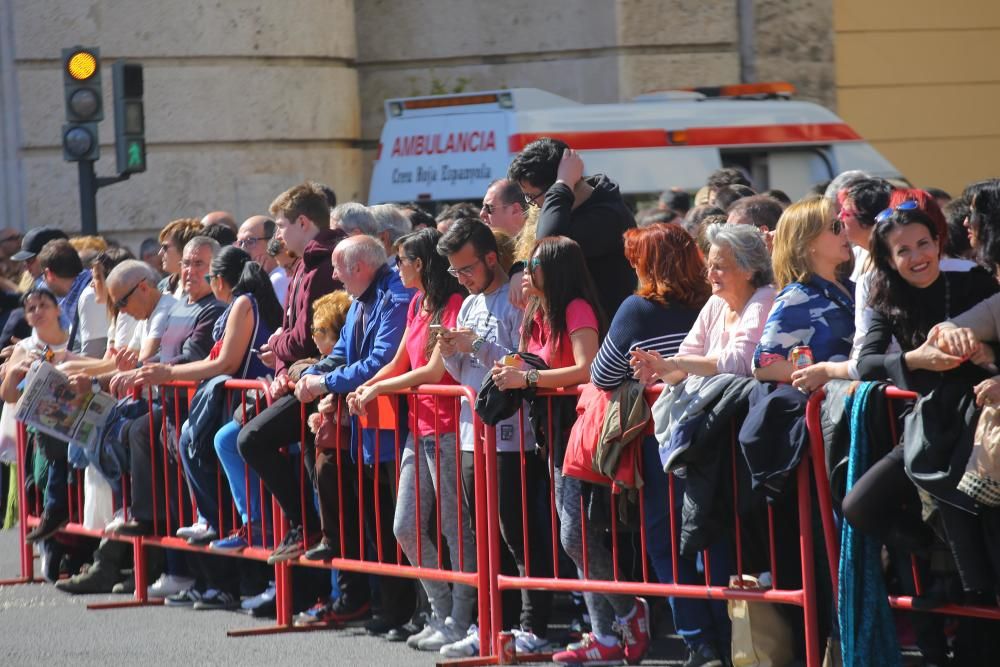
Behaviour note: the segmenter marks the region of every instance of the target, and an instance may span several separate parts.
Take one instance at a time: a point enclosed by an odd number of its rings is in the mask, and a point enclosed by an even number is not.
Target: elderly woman
[[[760,381],[790,383],[794,369],[788,355],[796,346],[810,346],[814,363],[846,360],[851,352],[854,332],[854,284],[843,277],[852,257],[851,247],[832,201],[820,197],[795,203],[785,210],[775,233],[772,262],[779,291],[753,358],[754,376]],[[823,385],[827,377],[818,375],[796,383],[800,389],[811,390]]]
[[[632,364],[639,378],[648,381],[656,378],[675,385],[689,375],[708,376],[724,373],[746,376],[751,374],[751,360],[775,296],[770,256],[762,234],[753,226],[714,224],[705,229],[705,239],[709,246],[707,276],[712,295],[701,309],[692,327],[673,356],[664,356],[652,350],[632,349]],[[731,630],[724,603],[693,599],[670,598],[675,627],[689,649],[689,664],[711,664],[728,653]],[[644,493],[648,551],[658,578],[665,583],[673,582],[667,509],[669,505],[668,478],[662,469],[657,441],[652,437],[644,441]],[[718,543],[710,549],[713,583],[726,585],[731,567],[730,544]],[[678,561],[679,583],[699,583],[705,580],[696,563],[681,557]],[[684,490],[683,480],[675,479],[675,510],[679,513]]]
[[[770,257],[760,232],[751,226],[714,224],[705,231],[709,247],[707,274],[712,295],[701,310],[692,328],[681,344],[676,355],[665,359],[655,352],[638,349],[632,351],[633,365],[639,377],[648,380],[651,374],[668,383],[676,384],[689,374],[707,376],[723,373],[750,375],[752,358],[766,319],[775,297]]]

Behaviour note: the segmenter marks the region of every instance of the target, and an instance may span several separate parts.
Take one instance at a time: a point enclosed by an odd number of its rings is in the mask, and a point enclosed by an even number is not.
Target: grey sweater
[[[469,328],[486,341],[476,354],[457,353],[443,359],[447,370],[458,383],[478,391],[485,376],[504,355],[517,351],[523,312],[511,305],[508,297],[509,285],[505,283],[501,288],[489,294],[469,295],[464,301],[457,317],[456,328]],[[496,425],[496,442],[498,451],[520,451],[518,417],[509,418]],[[473,420],[473,408],[464,397],[461,402],[460,425],[461,447],[463,451],[472,451],[474,443]],[[535,448],[533,432],[527,418],[527,409],[521,410],[526,451]]]

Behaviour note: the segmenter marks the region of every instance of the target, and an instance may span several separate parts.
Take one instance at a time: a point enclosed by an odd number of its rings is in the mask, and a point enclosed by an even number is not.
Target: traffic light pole
[[[96,196],[99,188],[114,184],[128,179],[131,174],[127,172],[114,177],[97,177],[94,166],[94,160],[82,160],[78,162],[81,218],[81,231],[83,235],[97,235],[97,213]]]
[[[97,235],[97,219],[96,196],[98,185],[93,160],[82,160],[78,162],[81,218],[81,230],[83,235]]]

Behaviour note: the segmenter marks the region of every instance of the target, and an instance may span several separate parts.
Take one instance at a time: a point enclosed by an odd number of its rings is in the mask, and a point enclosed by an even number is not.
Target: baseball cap
[[[20,251],[12,256],[10,260],[17,261],[25,261],[37,255],[48,242],[55,239],[68,239],[67,234],[58,228],[52,227],[42,227],[29,230],[23,237]]]

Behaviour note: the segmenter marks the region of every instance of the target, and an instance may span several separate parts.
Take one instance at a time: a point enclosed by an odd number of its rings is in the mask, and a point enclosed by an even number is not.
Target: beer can
[[[497,633],[498,659],[498,664],[516,664],[516,642],[513,632],[507,631],[502,631]]]
[[[809,346],[805,345],[793,347],[789,354],[789,360],[793,366],[793,370],[798,370],[809,366],[813,364],[814,360],[812,352]]]

